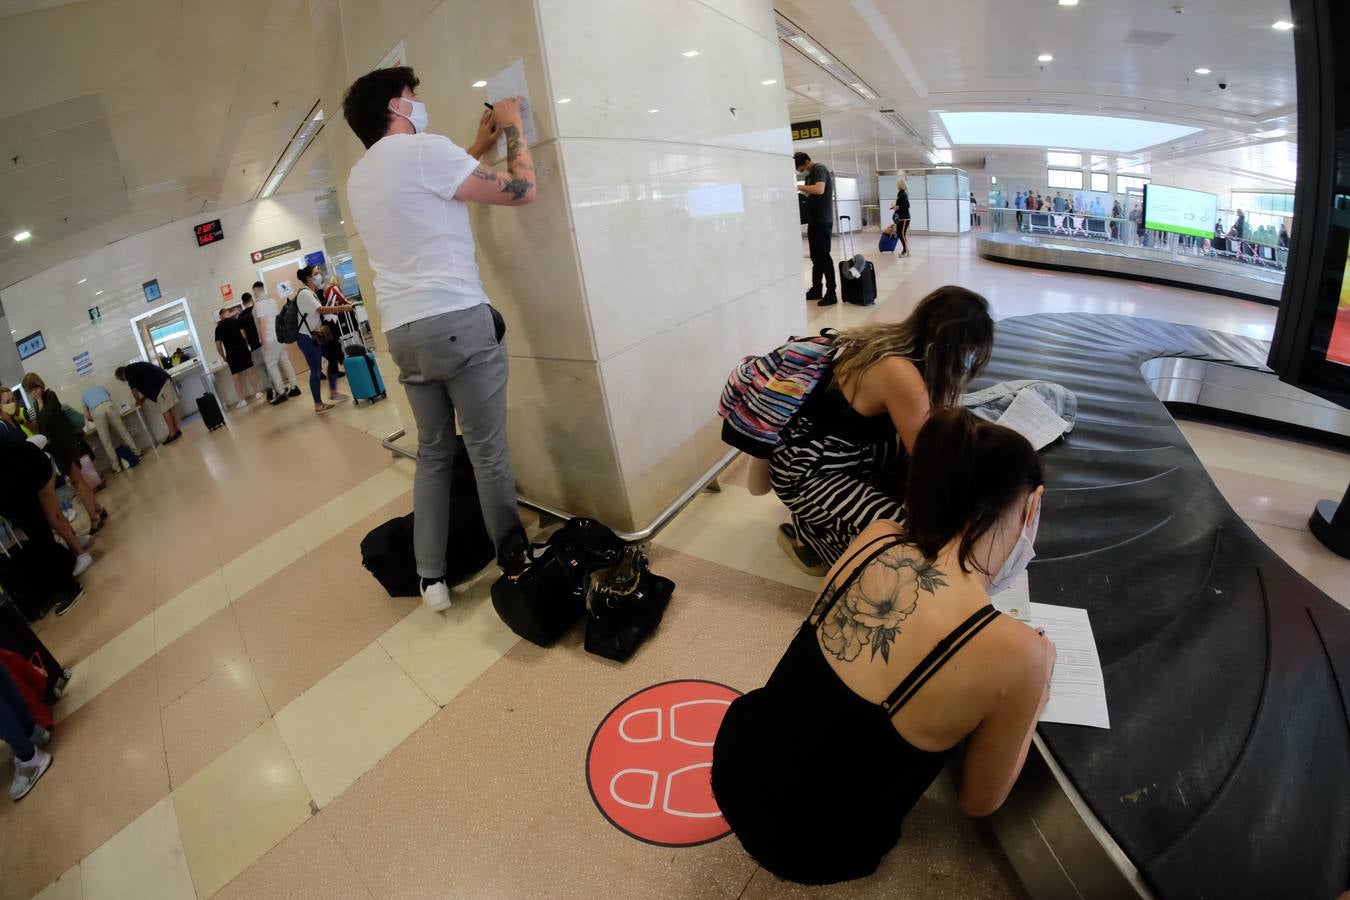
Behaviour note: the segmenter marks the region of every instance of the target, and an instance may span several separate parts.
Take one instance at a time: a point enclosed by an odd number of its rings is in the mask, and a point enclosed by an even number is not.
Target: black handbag
[[[588,652],[619,662],[628,660],[638,647],[659,625],[674,589],[674,582],[650,571],[648,557],[642,545],[630,545],[624,548],[613,565],[593,570],[590,576],[586,598],[587,620],[584,646]]]
[[[568,521],[543,544],[531,547],[531,564],[516,580],[503,575],[492,585],[491,594],[494,608],[501,619],[517,635],[540,646],[547,646],[569,629],[584,614],[591,573],[614,564],[622,553],[625,544],[614,532],[595,519],[577,518]]]

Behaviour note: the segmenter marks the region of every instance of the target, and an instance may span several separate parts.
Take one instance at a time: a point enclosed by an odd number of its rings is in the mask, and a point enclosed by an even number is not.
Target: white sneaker
[[[247,405],[247,400],[241,400],[234,406],[236,410],[244,409]]]
[[[264,398],[264,394],[260,392],[254,394],[252,399],[255,401],[259,401]]]
[[[30,738],[31,742],[39,749],[44,749],[49,745],[51,738],[50,731],[35,723]]]
[[[440,612],[449,608],[452,604],[451,594],[445,580],[438,581],[423,588],[419,586],[422,599],[426,606],[435,612]]]
[[[50,765],[52,760],[51,755],[42,749],[35,749],[35,753],[31,759],[25,762],[14,759],[14,776],[10,791],[10,796],[13,801],[17,801],[26,796]]]
[[[77,557],[74,568],[72,572],[72,576],[77,578],[89,569],[93,565],[93,560],[90,553],[86,552]]]

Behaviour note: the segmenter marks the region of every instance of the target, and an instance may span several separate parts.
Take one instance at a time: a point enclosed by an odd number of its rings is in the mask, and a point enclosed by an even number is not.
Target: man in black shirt
[[[798,191],[805,196],[805,220],[807,224],[808,246],[812,263],[812,287],[806,294],[806,300],[817,299],[819,307],[837,304],[835,274],[830,252],[833,217],[833,201],[834,191],[833,176],[823,164],[815,163],[805,152],[796,152],[794,156],[796,171],[805,177],[805,184],[798,186]],[[822,278],[824,282],[824,292],[822,296]]]
[[[162,414],[169,432],[163,443],[168,444],[181,437],[180,425],[175,408],[179,398],[171,377],[161,368],[152,364],[138,361],[119,367],[115,371],[115,378],[129,385],[139,406],[147,401]]]
[[[260,386],[254,370],[253,358],[238,317],[232,310],[222,308],[218,313],[219,319],[214,336],[217,353],[228,366],[233,378],[237,398],[236,409],[244,409],[251,394],[253,399],[262,400]]]
[[[243,308],[237,319],[242,333],[250,350],[255,372],[270,403],[275,397],[275,391],[264,360],[263,349],[255,316],[253,295],[245,291],[241,296]]]

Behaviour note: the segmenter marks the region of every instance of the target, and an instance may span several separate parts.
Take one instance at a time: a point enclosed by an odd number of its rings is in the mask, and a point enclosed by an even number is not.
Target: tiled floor
[[[796,890],[759,871],[733,838],[681,851],[641,844],[616,831],[594,809],[581,770],[595,723],[622,698],[645,685],[677,677],[702,677],[746,689],[761,684],[808,605],[816,582],[789,565],[773,539],[785,512],[775,498],[749,495],[740,463],[723,473],[721,492],[701,494],[657,539],[653,565],[679,588],[658,636],[622,667],[584,654],[575,633],[547,651],[517,641],[491,611],[488,574],[460,590],[448,614],[432,614],[410,599],[390,600],[359,564],[358,541],[374,525],[410,508],[411,465],[380,449],[378,438],[398,426],[392,403],[315,417],[301,404],[234,414],[229,430],[209,435],[194,425],[183,442],[155,452],[101,495],[115,517],[98,542],[85,597],[69,615],[41,623],[42,636],[77,675],[58,710],[53,769],[24,803],[0,805],[0,900],[9,898],[406,897],[480,896],[1017,897],[1022,891],[984,829],[959,815],[950,783],[940,779],[908,820],[903,845],[871,880],[823,891]],[[1274,308],[1175,289],[1001,266],[973,258],[968,240],[915,237],[913,258],[875,257],[882,300],[876,308],[809,309],[814,327],[901,318],[927,289],[954,281],[982,291],[999,318],[1044,310],[1087,310],[1145,315],[1269,338]],[[1350,455],[1307,444],[1196,422],[1182,426],[1222,492],[1253,529],[1315,584],[1350,605],[1350,564],[1321,549],[1303,525],[1315,499],[1339,495],[1350,476]]]

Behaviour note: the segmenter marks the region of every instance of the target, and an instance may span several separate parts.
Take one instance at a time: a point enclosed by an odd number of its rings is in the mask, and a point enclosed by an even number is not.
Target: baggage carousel
[[[1033,897],[1334,898],[1350,883],[1350,612],[1304,579],[1261,541],[1226,503],[1144,374],[1147,368],[1166,396],[1182,381],[1172,360],[1195,361],[1269,380],[1273,391],[1285,390],[1265,368],[1266,343],[1198,328],[1121,315],[1045,314],[1001,320],[991,365],[974,386],[1031,377],[1062,383],[1079,398],[1074,430],[1043,453],[1048,485],[1029,587],[1036,602],[1087,608],[1102,660],[1112,727],[1108,730],[1052,724],[1040,726],[1022,778],[991,824]]]
[[[998,232],[978,235],[978,253],[986,259],[1045,268],[1119,277],[1185,287],[1269,303],[1279,303],[1285,274],[1278,269],[1223,259],[1187,255],[1173,256],[1170,252],[1105,242],[1056,236],[1033,236],[1016,232]]]

